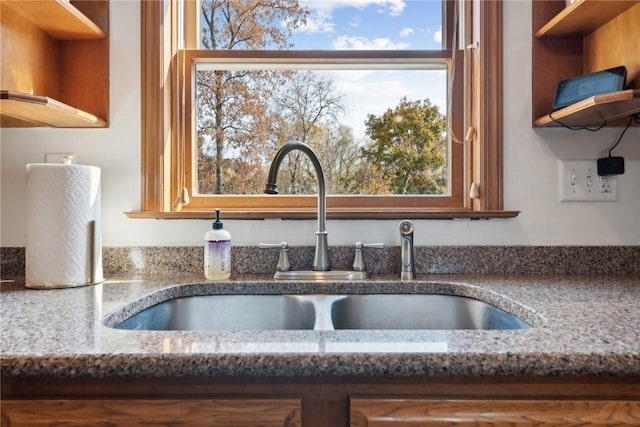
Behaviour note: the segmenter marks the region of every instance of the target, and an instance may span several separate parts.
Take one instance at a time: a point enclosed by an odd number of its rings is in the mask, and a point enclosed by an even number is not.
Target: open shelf
[[[558,127],[564,125],[574,127],[596,127],[640,112],[640,90],[626,90],[622,91],[596,95],[541,117],[534,121],[534,126],[543,127]]]
[[[640,36],[640,0],[577,0],[569,5],[563,0],[534,0],[532,4],[532,126],[539,127],[567,125],[573,127],[597,127],[606,123],[606,127],[619,127],[627,125],[624,117],[640,112],[640,101],[637,96],[640,85],[640,59],[637,48],[637,41]],[[565,79],[611,68],[623,65],[627,68],[626,91],[597,95],[551,113],[557,83]]]
[[[27,127],[42,126],[82,128],[107,127],[109,115],[109,0],[0,0],[0,23],[2,59],[0,66],[0,127]]]
[[[588,33],[593,31],[625,11],[637,3],[629,0],[614,1],[592,0],[578,0],[566,7],[546,24],[535,33],[535,38],[556,37],[561,37]]]
[[[102,39],[106,37],[105,32],[67,0],[2,0],[6,5],[24,16],[35,25],[55,38],[61,40]]]
[[[91,114],[77,109],[51,98],[12,91],[2,90],[0,93],[0,114],[38,125],[66,128],[106,127],[106,121]]]

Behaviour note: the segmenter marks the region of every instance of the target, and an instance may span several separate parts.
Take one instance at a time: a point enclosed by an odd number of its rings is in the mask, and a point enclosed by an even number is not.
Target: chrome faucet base
[[[326,231],[317,231],[316,234],[316,245],[313,263],[313,269],[317,271],[327,271],[331,270],[331,262],[329,254],[329,250]]]
[[[316,281],[339,280],[362,280],[370,278],[368,272],[364,271],[333,270],[327,271],[301,270],[299,271],[277,271],[274,276],[274,279],[279,280],[305,280]]]
[[[410,271],[401,271],[400,280],[403,281],[410,281],[415,279],[415,275],[414,272]]]

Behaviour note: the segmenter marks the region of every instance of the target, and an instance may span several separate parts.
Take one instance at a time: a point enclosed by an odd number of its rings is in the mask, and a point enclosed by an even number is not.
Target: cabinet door
[[[445,426],[468,427],[491,426],[535,427],[634,426],[640,426],[640,401],[589,401],[567,400],[460,400],[396,399],[351,399],[350,427],[400,427]]]
[[[33,427],[54,425],[58,424],[68,426],[165,426],[170,425],[174,427],[180,426],[243,427],[253,426],[276,427],[301,427],[301,401],[297,399],[103,399],[73,399],[9,400],[2,401],[2,427],[25,426]]]

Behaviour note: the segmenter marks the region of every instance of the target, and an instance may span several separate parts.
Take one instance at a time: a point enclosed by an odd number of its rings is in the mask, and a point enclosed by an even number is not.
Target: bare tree
[[[274,121],[268,117],[269,113],[268,102],[287,77],[284,72],[264,70],[253,71],[215,69],[206,67],[196,73],[197,90],[196,96],[198,112],[197,122],[198,138],[198,189],[200,193],[211,193],[222,194],[225,189],[223,170],[231,158],[237,163],[252,164],[259,169],[264,160],[264,148],[268,143],[271,134],[270,127]],[[204,49],[232,50],[249,49],[282,49],[291,47],[290,39],[291,31],[305,22],[308,11],[300,6],[298,0],[202,0],[201,13],[203,25],[201,32],[201,44]],[[213,181],[209,175],[216,176]]]
[[[343,125],[337,125],[339,126],[326,129],[323,143],[319,149],[319,155],[326,166],[325,171],[325,178],[327,182],[327,191],[332,194],[360,194],[359,190],[363,183],[357,178],[357,172],[361,169],[363,161],[361,157],[360,148],[354,138],[353,131],[350,127]]]
[[[324,150],[329,140],[326,136],[328,129],[337,127],[338,115],[344,112],[345,108],[343,100],[344,96],[338,93],[330,76],[309,71],[302,71],[293,74],[275,97],[274,104],[275,111],[285,125],[281,127],[280,140],[289,141],[300,141],[309,145],[317,151],[320,158],[324,160],[320,152]],[[288,162],[282,165],[281,172],[281,184],[292,194],[302,194],[310,191],[315,181],[314,176],[311,172],[311,166],[304,155],[298,152],[289,154]]]

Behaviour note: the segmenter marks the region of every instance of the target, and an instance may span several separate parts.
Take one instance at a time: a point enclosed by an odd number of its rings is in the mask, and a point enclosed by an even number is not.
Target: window
[[[312,218],[315,214],[314,183],[303,161],[290,157],[288,170],[281,170],[279,178],[290,195],[270,196],[260,194],[269,163],[279,146],[293,139],[310,144],[319,154],[327,178],[329,218],[466,217],[513,216],[501,210],[501,24],[501,6],[499,2],[446,1],[442,3],[442,44],[437,50],[425,43],[419,50],[393,49],[348,49],[362,45],[364,38],[335,38],[333,50],[294,50],[283,29],[291,19],[291,27],[333,25],[321,12],[299,7],[297,14],[258,16],[280,24],[264,32],[266,25],[244,34],[239,26],[214,34],[213,16],[240,23],[232,7],[207,16],[211,0],[190,1],[167,0],[163,2],[142,2],[143,138],[143,179],[142,212],[130,216],[198,218],[209,217],[214,206],[224,208],[230,218]],[[410,94],[396,90],[378,98],[386,102],[381,106],[369,105],[349,90],[349,78],[367,73],[373,83],[383,75],[394,75],[396,83],[422,79],[412,84]],[[302,37],[296,40],[300,45],[315,49],[316,43]],[[421,92],[430,82],[439,82],[439,91]],[[309,2],[285,0],[271,3],[295,6]],[[264,46],[269,37],[279,49],[254,49]],[[459,38],[464,46],[477,46],[464,50],[452,49]],[[401,7],[412,1],[377,2]],[[379,83],[368,90],[383,94],[385,87]],[[482,57],[482,39],[493,46]],[[409,143],[403,154],[401,143],[412,140],[429,144]],[[186,28],[184,39],[177,37],[177,28]],[[251,37],[255,31],[263,38],[254,44]],[[378,36],[378,47],[390,42]],[[221,49],[235,43],[243,49]],[[359,102],[365,106],[345,111]],[[356,14],[351,24],[357,25]]]

